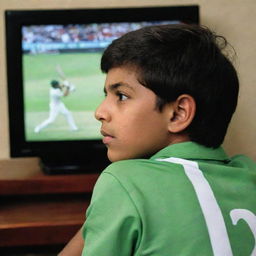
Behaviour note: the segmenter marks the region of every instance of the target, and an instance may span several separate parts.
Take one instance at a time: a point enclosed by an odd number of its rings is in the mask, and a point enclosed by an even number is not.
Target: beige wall
[[[256,107],[256,47],[255,43],[256,37],[256,0],[207,0],[190,1],[184,0],[123,0],[28,0],[0,0],[0,11],[1,15],[0,24],[0,116],[0,159],[9,158],[9,153],[7,99],[6,72],[5,62],[4,13],[4,9],[23,9],[74,8],[109,7],[140,6],[194,4],[199,4],[201,11],[201,23],[208,26],[213,29],[218,33],[225,35],[236,50],[238,57],[236,64],[239,73],[241,84],[241,88],[238,108],[235,116],[229,129],[224,145],[229,154],[247,154],[256,160],[256,137],[255,133],[256,129],[255,115]]]

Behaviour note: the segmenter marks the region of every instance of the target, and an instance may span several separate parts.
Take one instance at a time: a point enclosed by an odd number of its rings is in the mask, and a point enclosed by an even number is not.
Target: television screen
[[[107,163],[105,148],[101,141],[100,124],[94,117],[94,111],[104,97],[103,88],[105,76],[100,70],[100,61],[103,51],[113,40],[130,31],[151,25],[178,23],[199,23],[199,6],[170,6],[168,7],[129,8],[72,10],[6,10],[6,37],[9,113],[10,141],[11,157],[32,156],[39,156],[43,161],[43,166],[50,171],[55,164],[58,170],[70,168],[72,171],[81,170],[85,171],[86,166],[94,166]]]
[[[96,23],[92,24],[44,25],[36,25],[22,26],[22,53],[24,108],[25,122],[25,141],[73,140],[83,140],[100,139],[99,128],[100,124],[94,117],[94,111],[101,101],[103,96],[103,91],[102,87],[105,75],[100,72],[100,59],[103,51],[113,40],[130,31],[138,29],[144,26],[175,23],[179,23],[181,21],[147,21],[143,22]],[[62,84],[66,82],[70,83],[72,87],[67,97],[62,97],[65,87],[61,90],[52,88],[51,84],[54,80]],[[56,95],[60,93],[61,96]]]

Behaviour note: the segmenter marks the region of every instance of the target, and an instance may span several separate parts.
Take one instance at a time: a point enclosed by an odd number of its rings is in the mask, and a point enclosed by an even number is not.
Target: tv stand
[[[56,163],[50,164],[52,163],[45,163],[41,162],[42,170],[47,174],[53,175],[56,174],[58,175],[63,174],[79,174],[84,173],[85,169],[86,170],[84,165],[77,164],[73,163],[64,164]]]
[[[52,157],[46,156],[40,156],[40,165],[44,173],[52,175],[58,174],[56,175],[67,174],[71,175],[74,174],[99,173],[107,167],[110,163],[106,157],[102,158],[100,162],[98,160],[98,162],[94,160],[89,161],[87,158],[86,162],[84,159],[77,157],[69,157],[65,156],[56,156]]]
[[[104,169],[107,165],[108,164],[102,164],[101,166],[89,165],[84,163],[70,162],[63,163],[51,162],[43,162],[41,159],[40,164],[42,171],[46,174],[55,175],[70,174],[68,175],[79,174],[94,173],[98,173]]]

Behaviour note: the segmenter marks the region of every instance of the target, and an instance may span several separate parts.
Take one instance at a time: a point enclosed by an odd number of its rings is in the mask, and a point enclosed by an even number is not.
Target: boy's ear
[[[168,128],[171,133],[179,133],[185,130],[191,123],[194,118],[196,110],[196,103],[193,97],[187,94],[181,94],[174,102],[170,103],[170,112],[169,123]]]

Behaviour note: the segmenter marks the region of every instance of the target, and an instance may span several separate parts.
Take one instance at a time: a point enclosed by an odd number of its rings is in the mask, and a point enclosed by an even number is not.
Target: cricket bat
[[[61,79],[64,80],[66,80],[66,76],[61,67],[60,64],[57,64],[56,67],[56,71]]]

